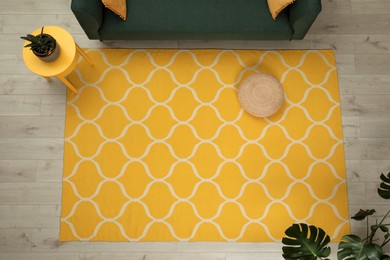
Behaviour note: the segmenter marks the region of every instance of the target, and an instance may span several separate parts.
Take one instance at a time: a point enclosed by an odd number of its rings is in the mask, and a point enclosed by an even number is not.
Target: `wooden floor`
[[[280,259],[281,244],[275,243],[62,243],[58,241],[61,187],[65,101],[65,88],[58,82],[49,83],[31,73],[24,65],[21,54],[23,41],[18,38],[44,25],[58,25],[71,32],[81,47],[153,47],[164,48],[289,49],[314,49],[333,48],[336,53],[342,98],[343,125],[345,140],[350,208],[351,214],[360,208],[376,208],[379,216],[388,210],[390,204],[378,198],[376,191],[380,173],[390,171],[390,0],[323,0],[323,11],[304,41],[260,42],[229,41],[225,42],[173,41],[151,42],[126,42],[104,43],[88,40],[70,10],[70,0],[0,0],[0,259],[45,259],[77,260],[125,259],[226,260]],[[353,232],[364,232],[364,225],[352,222]]]

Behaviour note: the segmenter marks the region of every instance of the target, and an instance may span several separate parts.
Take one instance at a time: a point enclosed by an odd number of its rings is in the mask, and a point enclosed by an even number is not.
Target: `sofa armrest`
[[[318,15],[321,11],[322,7],[321,6],[321,0],[296,0],[293,4],[289,5],[288,9],[289,15],[289,20],[291,27],[293,31],[292,39],[303,39]]]
[[[100,0],[72,0],[71,8],[79,23],[87,35],[89,39],[100,39],[98,31],[102,23],[104,7]]]

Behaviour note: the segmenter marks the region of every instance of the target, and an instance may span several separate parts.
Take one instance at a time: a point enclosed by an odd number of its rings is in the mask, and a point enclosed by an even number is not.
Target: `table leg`
[[[76,42],[76,48],[79,53],[80,53],[90,66],[94,66],[94,65],[90,59],[87,55],[77,44]]]
[[[49,82],[51,82],[51,78],[49,77],[41,76],[44,78]]]
[[[71,90],[72,90],[76,95],[78,91],[65,77],[59,76],[56,77]]]

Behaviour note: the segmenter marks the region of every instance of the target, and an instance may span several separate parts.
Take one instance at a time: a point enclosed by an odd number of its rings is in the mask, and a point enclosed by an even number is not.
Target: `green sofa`
[[[268,9],[267,0],[127,0],[127,18],[125,22],[105,7],[100,0],[72,0],[71,8],[76,17],[89,39],[110,40],[280,40],[303,39],[314,21],[321,10],[321,0],[297,0],[280,13],[277,20],[273,20]]]

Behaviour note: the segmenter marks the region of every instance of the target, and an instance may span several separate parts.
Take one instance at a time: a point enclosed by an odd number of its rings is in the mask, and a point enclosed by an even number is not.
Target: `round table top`
[[[30,70],[36,74],[46,77],[50,77],[60,75],[62,74],[65,75],[69,74],[76,64],[75,60],[77,59],[76,50],[76,44],[72,36],[65,30],[59,27],[55,26],[44,26],[44,32],[53,36],[60,47],[60,52],[59,56],[56,60],[49,62],[43,61],[34,54],[29,48],[25,48],[24,46],[30,43],[26,40],[23,48],[23,58],[26,65]],[[37,35],[41,33],[41,27],[30,34]]]
[[[241,85],[238,92],[238,97],[241,104],[245,111],[254,116],[261,117],[266,117],[270,116],[275,113],[279,110],[283,103],[284,96],[284,92],[281,86],[280,82],[273,77],[267,74],[258,73],[251,76],[244,80]]]

